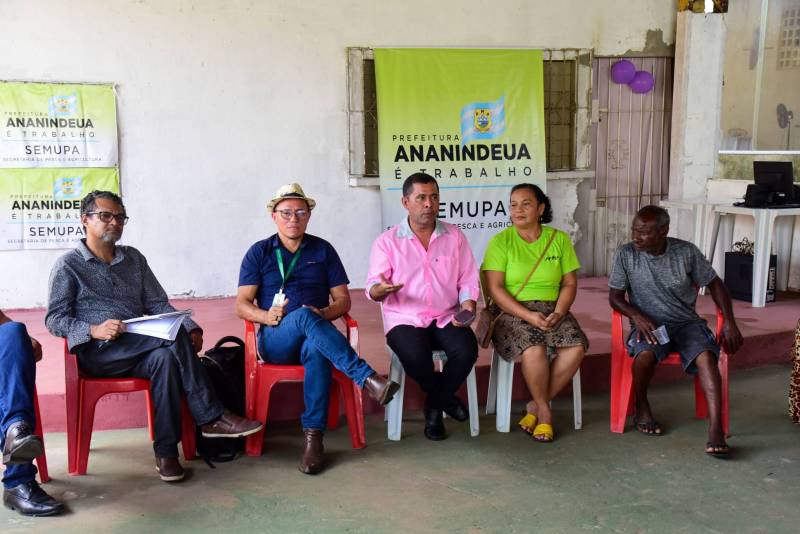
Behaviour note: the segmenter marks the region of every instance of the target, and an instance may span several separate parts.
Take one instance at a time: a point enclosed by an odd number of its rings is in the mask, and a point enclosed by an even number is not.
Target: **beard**
[[[120,240],[122,232],[114,230],[106,230],[100,237],[101,240],[108,243],[114,244]]]

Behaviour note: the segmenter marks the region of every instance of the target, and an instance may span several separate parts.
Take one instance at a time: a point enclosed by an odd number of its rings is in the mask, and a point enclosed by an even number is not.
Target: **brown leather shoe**
[[[324,450],[323,441],[323,431],[319,429],[304,429],[304,446],[302,458],[298,467],[300,471],[306,474],[316,474],[322,471]]]
[[[6,432],[2,454],[2,460],[4,464],[10,465],[27,463],[39,456],[43,455],[43,444],[41,438],[33,434],[33,427],[25,421],[18,421],[9,426]]]
[[[374,399],[381,405],[385,405],[390,402],[400,387],[397,383],[390,381],[375,373],[374,373],[364,381],[363,389]]]
[[[226,409],[221,416],[213,422],[206,424],[201,427],[202,436],[209,438],[235,438],[247,436],[260,431],[263,425],[256,421],[246,419],[235,414]]]
[[[179,462],[178,458],[168,458],[156,457],[156,469],[159,473],[161,480],[168,482],[176,482],[182,480],[185,474],[184,470]]]

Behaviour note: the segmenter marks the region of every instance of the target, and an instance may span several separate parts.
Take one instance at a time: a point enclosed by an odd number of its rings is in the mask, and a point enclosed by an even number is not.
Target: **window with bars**
[[[565,170],[575,169],[575,119],[577,106],[576,101],[576,65],[574,60],[545,60],[543,64],[544,90],[545,141],[548,171]]]
[[[351,48],[348,55],[350,61],[348,66],[350,138],[350,179],[378,178],[379,174],[378,151],[378,122],[377,97],[374,62],[371,49]],[[572,170],[577,168],[576,155],[577,69],[577,59],[545,59],[543,64],[545,137],[548,171]],[[546,57],[555,55],[549,52]]]
[[[778,37],[778,51],[777,56],[778,68],[795,68],[800,67],[800,3],[795,7],[789,8],[785,8],[782,13],[780,30]]]
[[[370,177],[379,177],[378,166],[378,123],[377,92],[375,74],[374,59],[365,59],[363,66],[363,78],[364,90],[363,94],[364,102],[364,175]]]

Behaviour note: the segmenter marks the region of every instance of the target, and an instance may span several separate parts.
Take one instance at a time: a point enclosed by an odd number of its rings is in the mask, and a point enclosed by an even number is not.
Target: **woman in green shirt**
[[[507,361],[521,360],[522,373],[533,400],[527,404],[527,413],[518,424],[541,443],[553,441],[552,417],[549,402],[571,379],[579,367],[589,343],[586,336],[569,310],[576,296],[577,286],[576,272],[580,265],[569,237],[566,233],[544,225],[552,220],[550,200],[538,186],[525,183],[514,186],[511,191],[510,204],[512,226],[494,236],[488,246],[481,269],[485,277],[485,291],[503,312],[495,324],[492,339],[495,351]],[[526,284],[526,278],[541,256],[541,261]],[[550,362],[548,352],[556,354]]]

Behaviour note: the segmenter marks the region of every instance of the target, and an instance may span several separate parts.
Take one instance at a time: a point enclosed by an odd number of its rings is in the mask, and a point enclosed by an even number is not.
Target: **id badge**
[[[272,303],[272,306],[282,306],[286,298],[286,295],[281,291],[280,291],[274,295]]]

